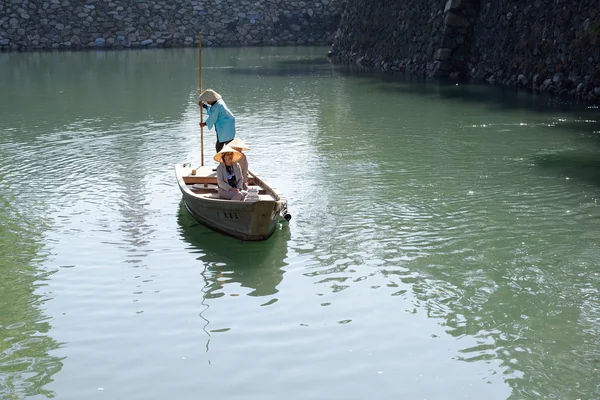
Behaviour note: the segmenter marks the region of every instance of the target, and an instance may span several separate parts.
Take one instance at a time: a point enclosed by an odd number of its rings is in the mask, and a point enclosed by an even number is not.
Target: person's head
[[[242,154],[227,145],[226,145],[214,156],[214,160],[220,163],[230,166],[238,162],[242,158]]]
[[[219,100],[223,97],[215,91],[211,89],[208,89],[203,92],[202,93],[199,98],[199,102],[203,101],[211,105],[213,105]]]
[[[228,146],[241,153],[245,150],[247,151],[250,150],[250,146],[249,148],[240,138],[236,138],[232,140],[232,141],[228,143]]]

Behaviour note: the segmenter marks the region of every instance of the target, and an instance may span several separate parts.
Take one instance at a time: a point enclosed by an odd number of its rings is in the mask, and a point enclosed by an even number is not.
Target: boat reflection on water
[[[287,265],[286,261],[287,253],[287,243],[290,237],[290,231],[287,224],[282,224],[267,241],[255,242],[245,242],[213,231],[194,220],[186,209],[182,199],[179,206],[178,221],[182,238],[191,245],[192,252],[200,254],[197,260],[203,264],[203,275],[206,282],[205,295],[206,299],[221,297],[225,285],[237,284],[252,290],[246,294],[252,296],[266,296],[278,293],[277,287],[282,281],[284,272],[282,268]]]

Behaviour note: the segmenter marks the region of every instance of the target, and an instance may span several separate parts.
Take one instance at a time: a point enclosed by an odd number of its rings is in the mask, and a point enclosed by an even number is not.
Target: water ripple
[[[180,77],[197,77],[197,49],[151,52],[94,52],[9,55],[11,82],[0,76],[15,101],[0,106],[0,395],[87,398],[94,392],[116,398],[186,397],[195,392],[211,398],[283,397],[292,392],[306,398],[371,396],[373,386],[385,397],[442,398],[458,394],[473,398],[598,397],[599,247],[596,117],[558,112],[487,108],[489,102],[463,100],[462,90],[483,90],[486,99],[493,95],[485,88],[418,85],[365,74],[355,75],[326,62],[323,49],[262,49],[207,49],[205,80],[216,85],[237,117],[238,133],[253,149],[247,153],[252,167],[286,194],[294,218],[267,242],[250,243],[233,240],[198,225],[185,210],[173,174],[173,163],[200,163],[197,93],[195,82]],[[205,163],[213,166],[214,131],[205,130]],[[209,384],[227,375],[228,386]],[[26,93],[29,86],[38,89],[34,100]]]

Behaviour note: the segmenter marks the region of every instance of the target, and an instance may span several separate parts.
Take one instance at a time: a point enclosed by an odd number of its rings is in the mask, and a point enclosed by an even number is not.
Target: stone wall
[[[445,0],[348,0],[347,5],[342,15],[341,23],[332,47],[332,54],[335,60],[346,63],[354,63],[367,67],[374,67],[382,70],[403,71],[420,74],[433,73],[435,67],[433,54],[439,47],[443,30],[443,12]]]
[[[332,48],[332,57],[341,62],[349,62],[384,70],[406,71],[424,76],[432,76],[440,78],[471,79],[490,83],[521,87],[528,90],[555,93],[566,97],[593,100],[600,100],[600,3],[596,0],[535,0],[527,1],[505,0],[411,0],[400,1],[386,0],[349,0]]]
[[[274,45],[330,45],[338,27],[342,9],[342,0],[307,0],[303,1],[287,0],[202,0],[198,1],[184,0],[0,0],[0,51],[71,50],[77,50],[89,48],[141,48],[198,46],[199,31],[203,31],[204,45],[213,46]]]
[[[485,80],[490,83],[517,86],[534,91],[555,93],[563,96],[594,100],[600,96],[600,3],[596,0],[535,0],[524,2],[502,0],[504,1],[483,1],[475,34],[476,39],[471,60],[472,76],[478,80]]]

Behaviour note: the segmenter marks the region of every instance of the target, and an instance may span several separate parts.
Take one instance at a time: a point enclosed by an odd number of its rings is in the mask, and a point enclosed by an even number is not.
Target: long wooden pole
[[[200,95],[202,92],[202,34],[200,31],[199,38],[199,85]],[[201,166],[204,166],[204,156],[203,133],[203,107],[200,107],[200,122],[201,144]]]

